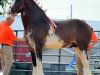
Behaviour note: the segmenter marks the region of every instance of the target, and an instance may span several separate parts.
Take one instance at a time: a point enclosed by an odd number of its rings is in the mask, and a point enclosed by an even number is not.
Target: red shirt
[[[3,20],[0,24],[0,44],[7,44],[11,46],[12,46],[13,42],[16,38],[16,37],[13,32],[13,31],[8,24],[4,21]]]

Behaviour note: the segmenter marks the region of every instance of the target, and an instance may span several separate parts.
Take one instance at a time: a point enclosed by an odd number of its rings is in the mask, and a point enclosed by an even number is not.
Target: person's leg
[[[2,48],[2,51],[4,59],[3,61],[4,65],[3,68],[4,66],[3,71],[3,75],[9,75],[10,69],[12,65],[13,57],[12,47],[10,46],[5,46],[5,44]]]
[[[0,67],[2,70],[3,72],[4,64],[4,59],[3,54],[1,48],[0,50],[0,54],[1,66]]]
[[[3,72],[4,68],[5,65],[3,53],[2,54],[1,61],[1,65],[2,70]]]
[[[83,72],[84,74],[82,75],[92,75],[91,72],[89,65],[89,62],[86,57],[86,54],[77,47],[75,47],[74,50],[76,54],[77,54],[81,61],[83,65]]]

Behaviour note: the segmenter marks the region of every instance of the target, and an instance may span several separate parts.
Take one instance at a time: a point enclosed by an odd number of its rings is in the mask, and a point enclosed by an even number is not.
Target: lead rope
[[[50,27],[52,32],[54,33],[55,32],[55,28],[57,28],[57,26],[48,16],[48,18],[50,22]]]

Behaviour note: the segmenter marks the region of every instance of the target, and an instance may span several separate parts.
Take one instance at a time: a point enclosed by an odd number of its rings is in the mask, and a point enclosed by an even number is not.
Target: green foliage
[[[0,0],[0,15],[4,15],[6,12],[6,10],[5,10],[7,6],[8,2],[9,4],[8,0]]]

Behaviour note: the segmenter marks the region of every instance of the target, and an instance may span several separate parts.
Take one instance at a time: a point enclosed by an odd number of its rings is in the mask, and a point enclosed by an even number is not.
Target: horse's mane
[[[25,12],[27,13],[23,16],[22,14],[23,19],[22,20],[24,21],[24,25],[26,29],[28,24],[29,25],[30,25],[31,28],[33,28],[33,30],[36,30],[32,32],[35,34],[43,35],[43,34],[47,35],[48,33],[49,28],[50,30],[49,23],[50,23],[48,18],[45,12],[44,12],[40,6],[38,6],[38,5],[35,1],[31,0],[25,0],[26,4],[25,2],[26,6],[24,13]]]
[[[49,22],[48,19],[47,15],[46,14],[42,8],[33,0],[27,0],[26,2],[28,6],[29,7],[27,8],[32,10],[27,12],[30,12],[28,13],[29,16],[33,16],[32,15],[34,16],[34,18],[32,17],[31,20],[33,20],[33,19],[37,22],[42,22],[40,21],[45,22]],[[29,14],[30,13],[32,12],[32,14],[31,15]]]
[[[32,0],[29,0],[31,4],[32,5],[29,5],[34,7],[43,13],[44,13],[46,12],[42,9],[41,5],[40,7],[39,5],[36,1]]]

